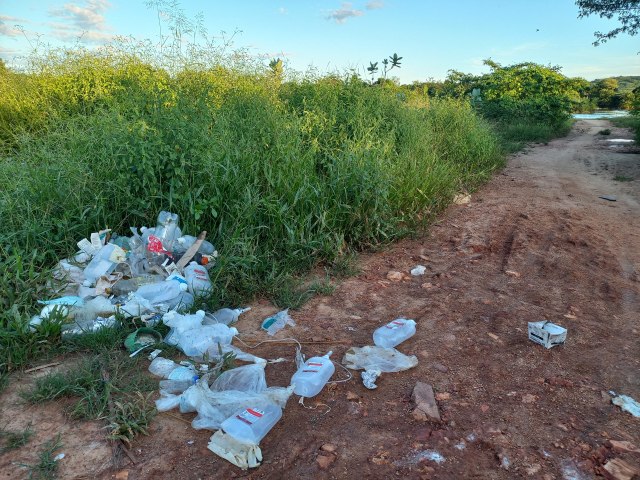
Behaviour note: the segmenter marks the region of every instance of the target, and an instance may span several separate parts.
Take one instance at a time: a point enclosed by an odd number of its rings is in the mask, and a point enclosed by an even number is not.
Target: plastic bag
[[[263,365],[250,365],[236,375],[228,375],[215,387],[220,389],[223,385],[241,388],[245,390],[225,390],[215,391],[208,385],[212,374],[207,374],[194,385],[185,391],[180,398],[180,409],[181,413],[198,412],[192,423],[194,429],[218,429],[224,420],[241,408],[257,407],[268,404],[275,404],[282,409],[293,392],[293,387],[268,387],[259,391],[255,390],[266,387]]]
[[[409,369],[415,367],[418,363],[417,357],[405,355],[393,348],[387,348],[376,346],[367,346],[363,347],[352,347],[346,352],[342,363],[348,368],[359,370],[365,370],[362,374],[362,380],[365,387],[369,389],[373,389],[377,388],[376,381],[381,373],[397,372]]]
[[[213,382],[210,387],[211,391],[217,391],[234,390],[248,392],[254,392],[259,393],[267,389],[265,374],[265,365],[255,364],[238,367],[224,372],[217,378]]]
[[[403,371],[414,367],[418,364],[418,360],[416,356],[409,356],[405,355],[393,348],[386,348],[375,346],[367,346],[363,347],[352,347],[346,352],[342,363],[348,368],[358,370],[362,369],[367,370],[378,370],[383,373]]]
[[[208,449],[237,466],[244,470],[250,468],[254,468],[259,466],[262,459],[261,449],[256,445],[252,445],[239,442],[232,437],[219,430],[213,434],[208,445]]]

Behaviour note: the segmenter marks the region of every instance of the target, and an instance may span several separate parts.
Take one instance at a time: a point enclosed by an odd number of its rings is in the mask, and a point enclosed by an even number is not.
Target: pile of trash
[[[213,287],[207,271],[214,265],[218,254],[214,246],[205,240],[206,232],[202,232],[198,237],[183,234],[180,228],[178,215],[163,210],[158,216],[156,227],[131,228],[131,237],[120,236],[108,229],[90,234],[90,239],[84,239],[78,242],[79,252],[71,258],[60,261],[54,272],[54,279],[65,283],[65,289],[59,298],[41,301],[44,306],[40,314],[31,319],[30,326],[34,328],[52,315],[73,320],[63,325],[63,335],[79,334],[115,324],[116,311],[125,317],[141,317],[143,321],[153,324],[158,314],[190,308],[194,303],[196,297],[208,294]]]
[[[79,252],[70,259],[61,260],[54,272],[55,279],[66,284],[59,297],[40,301],[44,308],[30,320],[32,330],[46,319],[62,321],[63,338],[117,325],[116,314],[126,318],[140,318],[145,325],[129,335],[124,342],[132,357],[145,349],[163,344],[178,348],[189,358],[179,363],[161,356],[162,350],[156,349],[149,356],[149,371],[160,379],[160,397],[155,403],[159,412],[177,408],[183,413],[195,412],[192,428],[215,430],[209,441],[210,450],[243,469],[259,466],[262,459],[259,443],[281,417],[289,397],[295,393],[302,399],[318,395],[335,373],[336,367],[330,358],[332,352],[305,360],[299,347],[296,353],[297,370],[287,387],[268,387],[265,376],[266,360],[243,351],[231,343],[239,333],[234,325],[249,308],[223,308],[211,314],[202,310],[189,314],[198,298],[211,293],[212,285],[208,272],[218,255],[214,246],[205,240],[206,231],[195,237],[181,233],[178,215],[162,210],[154,228],[131,228],[131,237],[120,236],[108,229],[97,232],[78,242]],[[417,365],[417,357],[405,355],[393,348],[416,333],[415,321],[399,318],[377,329],[373,334],[374,345],[350,349],[345,355],[342,368],[361,369],[363,382],[368,389],[376,388],[375,381],[382,373],[402,371]],[[287,325],[296,326],[287,309],[264,319],[262,329],[271,337]],[[170,328],[164,338],[154,328],[161,324]],[[234,368],[232,363],[237,360],[249,363]]]

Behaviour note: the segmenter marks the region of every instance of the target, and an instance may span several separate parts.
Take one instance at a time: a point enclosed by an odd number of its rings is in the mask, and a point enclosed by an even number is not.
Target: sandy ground
[[[206,450],[210,432],[191,429],[192,414],[161,414],[154,420],[149,436],[137,439],[132,448],[135,465],[125,456],[114,469],[100,422],[74,423],[64,417],[60,404],[25,406],[16,393],[33,380],[34,374],[19,376],[1,397],[0,427],[18,429],[32,421],[37,434],[26,447],[0,456],[0,478],[26,478],[27,472],[17,463],[33,463],[40,445],[60,431],[66,456],[59,464],[59,478],[197,479],[220,478],[359,478],[510,479],[514,478],[582,480],[609,475],[602,466],[622,461],[632,469],[640,466],[640,454],[622,450],[616,440],[640,445],[640,421],[611,404],[609,390],[640,399],[640,339],[638,270],[640,263],[640,157],[632,148],[605,141],[611,138],[631,138],[630,133],[598,120],[579,120],[568,137],[533,147],[511,158],[505,170],[472,196],[471,204],[452,206],[427,235],[397,243],[385,251],[361,256],[360,274],[341,283],[332,296],[316,298],[293,315],[298,325],[280,332],[276,338],[294,337],[300,340],[329,340],[328,345],[304,347],[308,357],[332,349],[338,362],[349,347],[372,344],[372,330],[400,315],[417,320],[417,334],[397,348],[404,353],[417,355],[420,364],[412,370],[382,376],[375,391],[363,388],[358,371],[350,381],[332,384],[303,406],[291,398],[280,421],[261,444],[265,462],[258,469],[244,472]],[[285,357],[290,361],[267,366],[268,385],[287,385],[295,369],[292,346],[263,344],[251,352],[266,358]],[[567,344],[547,350],[527,340],[527,322],[546,319],[568,328]],[[433,385],[442,419],[439,423],[414,418],[411,393],[417,381]],[[258,328],[262,319],[274,308],[260,303],[237,324],[245,342],[253,343],[267,338]],[[425,276],[413,277],[407,274],[417,263],[428,267]],[[405,273],[403,280],[387,280],[390,270]],[[440,464],[426,457],[435,450],[445,459]],[[613,130],[609,138],[598,134],[604,127]],[[598,197],[602,195],[616,195],[615,203]],[[347,377],[338,367],[334,379]]]

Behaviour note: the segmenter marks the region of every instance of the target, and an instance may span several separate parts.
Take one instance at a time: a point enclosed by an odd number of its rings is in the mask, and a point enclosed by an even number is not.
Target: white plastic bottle
[[[195,262],[192,262],[184,268],[184,275],[187,281],[189,292],[196,296],[200,295],[204,295],[210,292],[212,288],[212,284],[207,271],[204,267]]]
[[[196,242],[197,239],[198,238],[190,235],[183,235],[175,240],[177,244],[176,248],[185,251],[189,248]],[[205,255],[211,255],[215,252],[215,246],[206,240],[204,240],[200,246],[198,252]]]
[[[313,397],[319,393],[335,371],[335,367],[333,363],[329,358],[332,353],[331,351],[321,357],[313,357],[309,359],[296,371],[291,380],[291,385],[294,385],[294,394],[305,397]]]
[[[257,445],[272,428],[282,416],[282,411],[280,407],[276,405],[267,403],[263,405],[241,409],[221,423],[221,427],[224,432],[240,442],[246,444]]]
[[[223,308],[211,314],[211,313],[206,314],[203,324],[206,325],[218,323],[229,325],[237,322],[240,315],[250,310],[252,308],[248,307],[246,308],[236,308],[238,309]]]
[[[402,318],[399,318],[379,328],[374,331],[373,336],[374,344],[381,347],[388,348],[392,348],[414,335],[416,331],[416,323],[414,320]]]

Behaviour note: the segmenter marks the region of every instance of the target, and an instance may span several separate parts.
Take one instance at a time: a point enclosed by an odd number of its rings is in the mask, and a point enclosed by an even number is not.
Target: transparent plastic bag
[[[224,372],[217,378],[213,382],[210,387],[211,391],[219,391],[232,390],[248,392],[254,392],[259,393],[267,389],[265,374],[265,369],[264,365],[258,364],[251,364],[238,367]]]
[[[358,370],[365,370],[362,374],[362,380],[365,387],[369,389],[377,389],[376,380],[383,373],[397,372],[409,369],[415,367],[418,363],[417,357],[405,355],[393,348],[387,348],[376,346],[366,346],[364,347],[352,347],[346,352],[342,363],[348,368]]]

